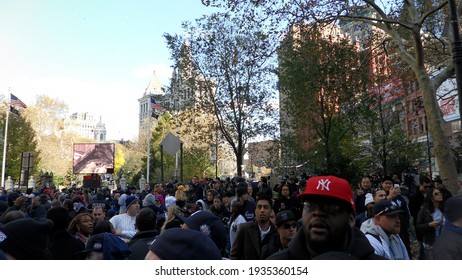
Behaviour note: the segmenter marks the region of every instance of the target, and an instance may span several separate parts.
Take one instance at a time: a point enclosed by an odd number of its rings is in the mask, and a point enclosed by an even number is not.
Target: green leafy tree
[[[161,164],[162,166],[160,144],[169,132],[173,132],[175,129],[174,122],[172,116],[168,112],[164,112],[159,118],[151,131],[150,144],[150,182],[160,182],[161,178]],[[168,174],[173,174],[175,167],[175,157],[172,156],[164,152],[163,157],[164,179],[169,177]],[[141,158],[141,168],[137,171],[137,175],[135,179],[141,178],[141,174],[146,174],[147,164],[146,147],[142,147],[140,150],[144,149],[143,155]]]
[[[115,149],[114,168],[114,173],[117,174],[126,161],[124,152],[122,148],[122,146],[123,145],[117,144],[115,145]]]
[[[35,133],[35,139],[37,142],[37,148],[40,152],[42,159],[40,163],[37,167],[39,171],[49,172],[53,172],[55,177],[66,177],[68,172],[72,167],[73,143],[77,142],[77,137],[74,133],[66,131],[64,121],[68,115],[68,106],[63,101],[44,95],[39,95],[34,105],[29,106],[24,111],[24,115],[29,121]]]
[[[375,42],[366,42],[368,37],[360,38],[361,43],[370,43],[384,46],[400,57],[400,63],[407,65],[414,75],[420,86],[423,102],[428,118],[428,128],[433,138],[434,146],[433,150],[440,170],[440,175],[448,189],[455,193],[459,192],[457,171],[447,134],[444,128],[445,123],[437,99],[436,92],[443,82],[455,75],[455,66],[451,58],[451,53],[453,46],[453,37],[448,26],[451,26],[448,12],[447,1],[408,1],[404,0],[388,1],[362,0],[275,0],[253,1],[231,0],[202,1],[205,5],[225,6],[247,18],[257,19],[260,15],[273,23],[275,28],[280,27],[280,22],[301,22],[305,23],[322,22],[334,22],[338,21],[363,23],[371,27],[370,31],[382,38]],[[461,9],[455,11],[456,17],[459,21],[462,14]],[[460,9],[462,4],[461,0],[455,0]]]
[[[191,180],[193,176],[206,177],[214,177],[215,171],[214,166],[210,162],[210,158],[208,153],[208,149],[197,147],[193,147],[186,149],[185,153],[184,162],[184,180],[187,181]]]
[[[116,152],[114,177],[116,180],[120,179],[122,172],[129,183],[133,185],[137,185],[138,181],[141,176],[141,172],[143,164],[143,157],[146,153],[146,145],[141,145],[140,141],[134,142],[127,141],[126,143],[122,144],[116,144]]]
[[[339,167],[345,162],[345,158],[340,147],[353,131],[353,127],[364,109],[365,86],[367,82],[365,72],[367,68],[362,65],[361,55],[347,41],[340,38],[323,36],[316,26],[305,28],[298,26],[293,26],[293,33],[289,33],[282,45],[280,52],[280,89],[284,96],[281,106],[288,116],[282,125],[291,128],[284,146],[297,149],[294,154],[307,157],[316,162],[318,173],[343,174],[344,170]]]
[[[37,147],[37,142],[35,139],[35,133],[31,125],[23,115],[21,110],[21,114],[9,113],[9,118],[8,131],[5,168],[5,176],[10,176],[15,181],[20,182],[22,152],[34,152],[34,162],[35,166],[40,164],[41,155]],[[0,116],[1,142],[2,152],[5,143],[4,143],[6,115],[6,106],[2,106],[2,113]],[[1,161],[3,162],[3,152],[0,156]],[[38,173],[35,167],[35,173]]]
[[[213,113],[215,117],[216,126],[235,154],[237,173],[241,175],[246,143],[255,136],[274,135],[275,130],[274,116],[275,112],[270,102],[274,95],[274,83],[275,79],[270,58],[268,37],[260,27],[259,23],[242,21],[227,14],[218,13],[198,19],[195,25],[188,23],[182,24],[187,38],[176,35],[164,34],[176,67],[183,69],[193,83],[193,92],[200,92],[201,96],[197,100],[197,108]]]
[[[399,174],[408,167],[416,165],[420,163],[426,154],[423,143],[413,141],[406,135],[403,132],[402,124],[400,119],[403,115],[400,99],[386,103],[383,100],[383,95],[380,94],[374,98],[376,102],[371,107],[371,114],[366,118],[357,121],[357,129],[363,131],[359,140],[361,144],[357,147],[360,152],[358,157],[356,157],[356,161],[361,162],[360,166],[362,166],[365,174],[370,174],[374,170],[381,170],[383,175],[391,173]]]

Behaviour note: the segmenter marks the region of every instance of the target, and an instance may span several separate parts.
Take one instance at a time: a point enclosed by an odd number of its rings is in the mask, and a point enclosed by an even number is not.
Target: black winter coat
[[[375,254],[374,250],[365,236],[360,230],[356,228],[352,228],[349,234],[349,242],[348,249],[342,253],[350,259],[371,260],[385,260],[385,258]],[[308,250],[306,246],[306,241],[303,229],[304,228],[300,228],[294,238],[289,244],[288,248],[284,250],[278,252],[272,255],[266,259],[273,260],[304,260],[313,259]],[[332,255],[335,256],[339,256],[342,254]]]

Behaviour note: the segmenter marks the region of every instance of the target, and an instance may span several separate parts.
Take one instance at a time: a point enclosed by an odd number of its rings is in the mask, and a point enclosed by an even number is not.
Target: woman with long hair
[[[183,208],[185,205],[187,200],[187,196],[185,191],[183,189],[179,188],[183,186],[179,186],[179,187],[175,193],[176,203],[177,206],[181,208]]]
[[[290,187],[286,185],[282,185],[280,189],[279,188],[279,193],[278,198],[274,201],[274,205],[273,207],[274,211],[276,214],[281,211],[286,210],[291,210],[295,208],[296,202],[291,198]]]
[[[182,213],[180,209],[177,205],[171,205],[167,210],[167,217],[162,227],[161,228],[161,233],[162,233],[166,230],[172,228],[181,227],[182,222],[177,218],[175,214],[181,215]]]
[[[433,259],[432,254],[432,248],[433,244],[439,236],[441,232],[442,226],[444,223],[443,210],[444,212],[443,203],[443,196],[440,190],[433,187],[427,189],[424,202],[417,216],[416,223],[416,231],[421,233],[422,239],[423,252],[426,259]]]
[[[233,248],[232,247],[237,235],[238,226],[241,224],[246,222],[246,220],[242,214],[243,210],[243,205],[241,201],[238,200],[231,203],[231,215],[228,223],[229,235],[229,240],[227,249]]]
[[[68,230],[68,231],[78,239],[81,240],[85,245],[93,231],[93,218],[91,214],[89,213],[80,213],[73,218],[69,225]]]
[[[211,209],[213,207],[214,203],[214,199],[217,194],[218,196],[218,192],[214,189],[208,189],[206,193],[206,195],[205,204],[207,205],[207,209]]]

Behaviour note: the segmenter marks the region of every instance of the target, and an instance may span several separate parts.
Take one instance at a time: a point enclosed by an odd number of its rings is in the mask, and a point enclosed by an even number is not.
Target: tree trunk
[[[458,174],[452,152],[450,149],[448,137],[444,129],[445,122],[442,116],[439,112],[440,110],[436,96],[436,89],[429,76],[424,69],[416,75],[421,88],[423,101],[427,116],[429,133],[431,133],[433,140],[433,152],[440,169],[440,175],[446,187],[455,195],[459,193],[460,189],[458,183]]]
[[[237,153],[236,154],[236,162],[237,174],[238,176],[242,176],[242,161],[243,155],[242,149],[238,149]]]

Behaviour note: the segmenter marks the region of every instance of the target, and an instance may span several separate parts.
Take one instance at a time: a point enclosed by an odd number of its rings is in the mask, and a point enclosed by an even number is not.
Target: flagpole
[[[3,151],[2,171],[1,179],[1,183],[2,189],[5,189],[5,176],[6,156],[7,149],[8,131],[9,116],[10,106],[10,99],[9,97],[7,104],[6,115],[4,136]],[[11,98],[11,93],[9,93],[10,95]]]
[[[149,99],[149,106],[147,119],[148,123],[147,140],[147,172],[146,179],[149,185],[150,179],[150,147],[151,129],[152,115],[151,100],[151,96]]]

